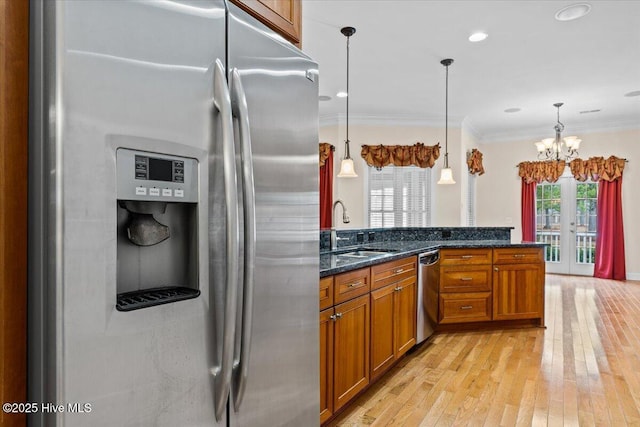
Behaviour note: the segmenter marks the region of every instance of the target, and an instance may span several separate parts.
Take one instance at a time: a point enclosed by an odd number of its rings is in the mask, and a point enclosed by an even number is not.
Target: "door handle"
[[[230,91],[232,115],[238,119],[238,125],[240,144],[240,153],[242,172],[242,193],[244,204],[243,220],[244,228],[244,262],[243,289],[241,305],[242,321],[240,328],[240,345],[234,347],[239,350],[239,354],[234,356],[233,372],[234,384],[232,391],[235,412],[239,410],[244,396],[248,371],[248,365],[252,339],[252,323],[254,288],[254,274],[256,254],[256,220],[254,176],[249,118],[246,97],[238,70],[234,68],[231,73]]]
[[[211,369],[214,379],[214,410],[216,419],[220,421],[225,410],[231,382],[232,372],[236,314],[238,274],[239,242],[239,237],[237,187],[237,177],[235,161],[235,153],[230,96],[223,66],[219,58],[214,65],[214,107],[219,111],[222,124],[223,168],[226,210],[226,269],[222,343],[221,358],[218,365]],[[213,282],[209,287],[213,290]]]

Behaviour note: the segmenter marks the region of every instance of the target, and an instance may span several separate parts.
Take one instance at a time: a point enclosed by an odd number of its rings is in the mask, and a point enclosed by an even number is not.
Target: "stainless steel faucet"
[[[335,225],[335,214],[337,205],[339,204],[342,206],[343,214],[342,219],[343,223],[349,223],[350,219],[348,215],[347,210],[343,202],[339,198],[333,203],[332,214],[332,225],[330,234],[331,238],[331,249],[332,251],[337,249],[337,239],[338,241]]]

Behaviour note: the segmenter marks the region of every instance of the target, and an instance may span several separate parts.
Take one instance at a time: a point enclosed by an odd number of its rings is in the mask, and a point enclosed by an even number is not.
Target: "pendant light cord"
[[[449,66],[455,61],[449,58],[447,59],[443,59],[440,63],[445,66],[446,70],[446,75],[445,96],[445,168],[449,168],[448,161],[448,82]]]
[[[445,168],[448,168],[448,112],[448,71],[449,65],[446,65],[446,79],[445,102]]]
[[[348,159],[350,158],[349,139],[349,100],[350,96],[349,85],[349,58],[350,36],[347,36],[347,68],[346,66],[347,74],[347,83],[346,87],[347,92],[346,105],[346,140],[345,145],[346,143],[346,158]]]

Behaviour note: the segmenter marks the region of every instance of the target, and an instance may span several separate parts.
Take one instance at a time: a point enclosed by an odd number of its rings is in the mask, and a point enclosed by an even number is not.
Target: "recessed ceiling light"
[[[509,113],[515,113],[521,111],[521,108],[507,108],[509,109],[505,109],[504,112]]]
[[[623,96],[627,97],[631,97],[640,96],[640,90],[636,91],[633,91],[628,93]]]
[[[323,95],[321,95],[318,97],[319,101],[328,101],[332,99],[331,96]]]
[[[555,19],[559,21],[569,21],[577,19],[582,17],[589,13],[591,9],[591,5],[587,3],[578,3],[576,4],[570,5],[559,10],[555,15]]]
[[[337,93],[336,96],[340,98],[346,98],[348,96],[347,92],[341,91]]]
[[[486,33],[481,32],[477,32],[469,36],[468,40],[472,42],[477,42],[485,40],[488,36]]]

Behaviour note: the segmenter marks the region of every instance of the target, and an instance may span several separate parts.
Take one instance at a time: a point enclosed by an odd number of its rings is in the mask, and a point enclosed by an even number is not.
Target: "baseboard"
[[[626,276],[627,280],[629,280],[640,281],[640,273],[627,273]]]

